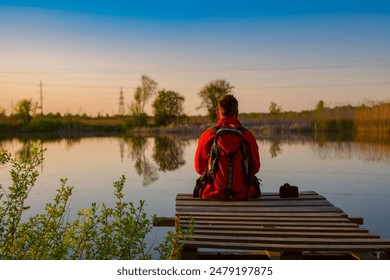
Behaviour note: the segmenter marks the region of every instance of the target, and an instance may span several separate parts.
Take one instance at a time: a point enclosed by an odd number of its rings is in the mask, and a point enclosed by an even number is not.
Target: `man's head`
[[[228,94],[227,95],[223,95],[218,101],[218,108],[217,113],[219,117],[225,117],[232,116],[237,117],[238,115],[238,102],[236,98],[232,95]]]

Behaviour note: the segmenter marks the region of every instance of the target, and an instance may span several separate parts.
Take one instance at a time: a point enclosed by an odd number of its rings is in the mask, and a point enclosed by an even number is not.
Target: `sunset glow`
[[[290,1],[215,1],[207,6],[207,1],[194,1],[189,4],[185,1],[166,1],[164,7],[158,0],[135,4],[130,1],[24,1],[1,1],[0,9],[0,107],[6,109],[7,115],[12,112],[11,106],[21,99],[31,98],[38,103],[40,91],[39,82],[43,83],[43,102],[44,112],[103,114],[114,114],[118,113],[119,91],[123,88],[126,104],[130,103],[143,73],[158,82],[159,88],[174,90],[185,96],[185,113],[189,115],[206,114],[197,108],[201,101],[197,94],[201,87],[214,79],[225,79],[234,86],[234,93],[239,99],[241,112],[267,112],[271,102],[275,102],[285,110],[297,111],[314,108],[318,100],[324,100],[327,106],[346,104],[357,105],[368,100],[388,101],[390,96],[390,5],[382,1],[332,1],[319,1],[316,7],[310,6],[311,1],[301,1],[293,6]]]

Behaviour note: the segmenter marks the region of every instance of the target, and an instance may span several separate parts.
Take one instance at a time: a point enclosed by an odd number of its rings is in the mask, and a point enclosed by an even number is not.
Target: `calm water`
[[[192,192],[197,175],[193,169],[193,157],[197,143],[197,139],[151,138],[136,137],[132,138],[85,138],[78,140],[60,140],[42,143],[45,149],[45,159],[40,169],[41,174],[29,198],[30,214],[41,213],[45,203],[53,199],[55,191],[60,185],[60,178],[68,178],[68,184],[74,186],[74,192],[71,204],[71,215],[81,208],[90,207],[92,202],[103,203],[113,203],[114,199],[112,183],[120,178],[123,173],[127,179],[124,192],[127,199],[135,202],[145,200],[148,213],[160,216],[174,216],[174,203],[176,194],[180,192]],[[259,139],[262,167],[258,175],[263,180],[262,192],[278,191],[280,185],[286,182],[300,186],[300,190],[312,190],[324,195],[331,202],[342,209],[351,216],[363,216],[365,228],[385,238],[390,238],[390,221],[387,216],[390,211],[390,144],[373,144],[353,142],[329,142],[319,143],[301,139],[275,142]],[[20,157],[26,156],[32,141],[12,139],[0,141],[0,146]],[[9,166],[0,166],[0,183],[5,187],[10,184]],[[163,234],[160,230],[153,233],[157,243]]]

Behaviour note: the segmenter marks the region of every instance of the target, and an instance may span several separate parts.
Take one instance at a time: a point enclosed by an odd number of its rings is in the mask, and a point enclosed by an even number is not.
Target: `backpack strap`
[[[228,162],[228,174],[227,187],[229,192],[232,192],[233,174],[233,166],[234,154],[230,154],[227,156]]]

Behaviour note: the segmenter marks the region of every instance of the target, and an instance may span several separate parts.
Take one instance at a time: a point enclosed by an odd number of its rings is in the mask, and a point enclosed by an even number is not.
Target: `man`
[[[258,146],[254,135],[248,130],[242,127],[238,117],[238,100],[232,95],[223,95],[218,102],[217,115],[219,119],[215,127],[205,130],[198,141],[198,146],[195,155],[195,171],[202,176],[197,180],[197,186],[194,191],[194,196],[205,198],[215,198],[236,199],[238,200],[261,196],[258,181],[255,175],[260,169],[260,159]],[[210,150],[213,154],[218,154],[217,159],[210,159]],[[227,132],[220,135],[217,131],[223,127]]]

